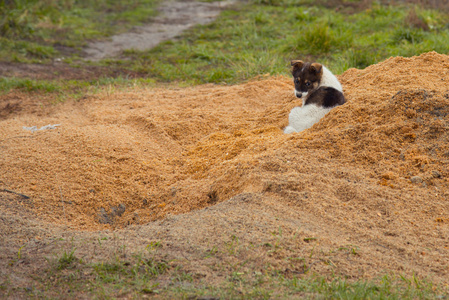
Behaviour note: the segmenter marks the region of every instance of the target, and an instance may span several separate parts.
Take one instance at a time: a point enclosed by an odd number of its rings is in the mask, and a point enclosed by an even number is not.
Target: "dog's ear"
[[[312,63],[310,67],[310,71],[316,74],[318,74],[322,73],[322,65],[318,63]]]
[[[291,63],[292,69],[291,71],[294,76],[295,71],[302,68],[304,64],[304,62],[300,60],[292,60]]]
[[[295,68],[301,68],[304,64],[304,62],[300,60],[292,60],[291,62],[291,66]]]

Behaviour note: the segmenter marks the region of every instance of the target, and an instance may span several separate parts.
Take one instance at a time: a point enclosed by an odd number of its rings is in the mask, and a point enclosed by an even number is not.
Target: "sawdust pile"
[[[332,214],[332,220],[338,223],[353,222],[352,226],[381,224],[385,230],[419,222],[422,229],[449,224],[449,196],[449,57],[432,52],[417,57],[407,58],[395,57],[362,70],[350,69],[339,77],[349,102],[331,111],[323,120],[305,132],[285,136],[281,129],[287,125],[288,112],[301,102],[293,96],[291,78],[275,77],[234,86],[203,85],[199,87],[172,89],[136,88],[123,91],[108,91],[77,102],[68,102],[38,113],[9,115],[0,121],[0,190],[13,191],[30,197],[21,203],[34,211],[46,221],[69,225],[73,228],[94,229],[139,224],[212,205],[244,192],[263,193],[314,215]],[[56,129],[34,132],[24,131],[22,126],[43,126],[50,124],[62,124]],[[401,214],[402,218],[396,222],[376,221],[376,216],[391,216]]]

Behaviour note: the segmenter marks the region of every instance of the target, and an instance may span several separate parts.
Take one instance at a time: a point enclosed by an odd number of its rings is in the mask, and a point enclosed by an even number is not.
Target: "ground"
[[[79,101],[69,101],[56,105],[46,105],[42,95],[35,95],[35,108],[9,114],[1,120],[1,165],[2,229],[2,274],[17,286],[28,287],[32,281],[28,274],[38,274],[56,250],[74,248],[83,261],[93,262],[117,253],[117,247],[133,254],[156,242],[162,245],[159,254],[166,258],[183,262],[183,270],[209,283],[218,282],[223,271],[210,269],[221,261],[235,260],[248,262],[241,271],[271,268],[285,273],[300,274],[311,271],[321,274],[337,274],[346,278],[369,279],[391,273],[426,278],[447,288],[449,267],[448,162],[448,91],[444,82],[448,80],[449,57],[434,52],[411,58],[393,58],[363,70],[351,69],[339,76],[349,103],[331,111],[322,121],[303,133],[286,135],[282,132],[289,110],[299,103],[293,96],[291,79],[280,76],[233,86],[208,85],[188,88],[132,88],[120,91],[105,91]],[[22,128],[58,124],[56,128],[32,132]],[[11,92],[2,99],[19,99],[32,96]],[[204,253],[216,248],[219,254],[205,260]],[[97,243],[100,237],[106,238],[99,250]],[[228,249],[236,241],[237,254]],[[273,253],[266,250],[277,245]]]
[[[318,274],[325,277],[337,276],[351,280],[374,280],[386,275],[425,279],[447,292],[449,281],[449,154],[448,150],[449,56],[433,52],[410,58],[392,58],[362,70],[351,69],[338,76],[349,102],[334,109],[320,122],[305,132],[286,135],[281,131],[287,124],[288,112],[301,102],[293,96],[291,79],[282,76],[261,78],[235,86],[206,85],[184,88],[129,87],[118,90],[111,87],[79,99],[56,103],[50,95],[12,91],[0,96],[0,204],[0,293],[10,297],[40,296],[59,297],[62,290],[68,297],[89,298],[89,294],[73,287],[52,289],[47,285],[58,277],[49,271],[55,258],[73,251],[79,260],[77,280],[94,280],[96,274],[85,265],[117,259],[127,264],[134,255],[156,248],[155,258],[166,263],[171,272],[158,278],[161,288],[173,284],[170,274],[178,270],[192,277],[191,284],[220,285],[231,276],[256,279],[263,274],[281,274],[285,279]],[[49,76],[39,65],[28,65],[4,71]],[[84,77],[114,71],[93,67],[69,75]],[[33,132],[23,128],[50,124],[59,126]],[[129,292],[112,291],[112,297],[128,297]],[[66,66],[55,64],[55,71],[64,76]]]

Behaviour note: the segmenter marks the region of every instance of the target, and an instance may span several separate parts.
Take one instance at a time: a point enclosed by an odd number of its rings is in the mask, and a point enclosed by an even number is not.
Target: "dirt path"
[[[187,29],[198,24],[206,24],[212,22],[222,10],[238,1],[232,0],[213,2],[181,1],[173,1],[164,1],[159,10],[160,15],[155,18],[152,23],[145,25],[136,27],[130,32],[125,33],[113,36],[107,41],[96,41],[89,44],[85,50],[86,55],[84,59],[95,61],[108,57],[118,56],[124,50],[133,49],[140,50],[151,49],[161,42],[174,38]]]

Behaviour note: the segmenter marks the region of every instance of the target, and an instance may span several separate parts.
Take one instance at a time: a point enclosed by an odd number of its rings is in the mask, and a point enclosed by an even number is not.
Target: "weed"
[[[150,284],[149,286],[142,289],[141,292],[145,294],[159,294],[160,292],[157,288],[159,285],[159,283],[154,283],[156,284]]]
[[[230,281],[237,282],[243,282],[244,280],[243,275],[246,273],[242,272],[232,272],[230,276]]]
[[[380,60],[379,56],[375,53],[373,55],[372,51],[367,50],[369,49],[358,49],[352,48],[354,49],[350,49],[347,53],[347,66],[355,67],[356,68],[363,69],[371,65],[376,63]]]
[[[237,236],[233,235],[232,236],[230,241],[225,243],[225,245],[227,249],[229,254],[232,255],[236,255],[238,250],[239,240]]]
[[[133,290],[139,293],[150,294],[159,293],[159,283],[155,282],[158,277],[166,273],[170,267],[167,261],[159,260],[152,258],[146,258],[144,255],[140,254],[133,257],[135,258],[130,261],[122,261],[117,258],[113,261],[109,262],[103,262],[92,264],[95,278],[92,282],[96,289],[101,287],[108,295],[108,287],[110,286],[119,287],[124,290]]]
[[[149,259],[145,261],[144,261],[142,265],[144,266],[145,271],[153,277],[156,277],[164,273],[168,270],[169,267],[166,261],[157,261],[153,259]]]
[[[317,240],[317,238],[315,237],[307,237],[303,239],[305,242],[308,242]]]
[[[414,45],[420,43],[424,40],[425,36],[425,35],[422,30],[423,29],[405,28],[399,28],[393,33],[392,38],[392,43],[395,44],[405,42],[403,41],[410,43]]]
[[[110,239],[107,237],[98,237],[98,239],[97,239],[100,246],[101,248],[102,244],[102,241]]]
[[[81,261],[74,255],[76,248],[73,248],[70,252],[64,251],[61,256],[57,260],[57,264],[56,269],[58,270],[62,270],[70,268],[74,268],[76,263]]]
[[[350,254],[355,255],[359,255],[360,248],[358,246],[352,245],[348,245],[344,247],[340,247],[336,250],[341,251],[343,251],[341,250],[348,252]]]
[[[17,258],[19,261],[22,257],[22,253],[21,253],[23,248],[27,245],[24,245],[20,247],[17,254]]]
[[[163,246],[162,245],[160,242],[156,241],[153,242],[150,242],[146,247],[147,251],[150,252],[154,251]]]
[[[192,283],[194,280],[193,276],[189,273],[185,272],[181,272],[176,275],[175,276],[176,280],[180,282],[184,282],[186,281],[190,283]]]
[[[348,34],[340,34],[339,28],[333,29],[329,26],[328,22],[321,22],[307,27],[299,34],[297,39],[296,44],[292,49],[293,51],[303,53],[310,53],[314,55],[323,55],[327,54],[331,51],[343,48],[350,48],[352,44],[352,35]]]
[[[430,29],[429,25],[427,24],[426,20],[417,14],[416,9],[411,9],[406,17],[404,21],[405,22],[405,26],[408,26],[412,28],[421,29],[427,31],[431,30]]]
[[[211,249],[207,250],[205,254],[205,258],[207,258],[215,256],[218,252],[218,248],[215,246],[214,245]]]

